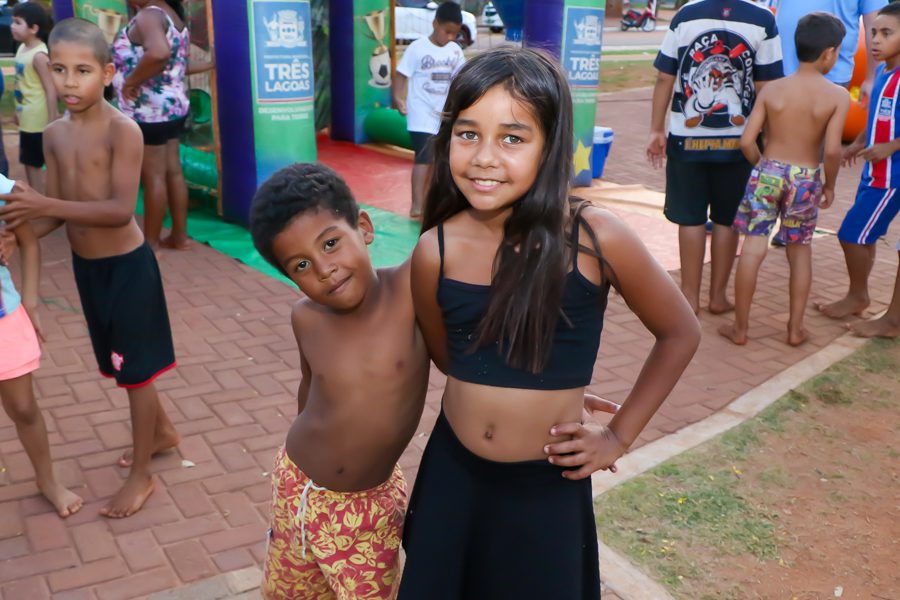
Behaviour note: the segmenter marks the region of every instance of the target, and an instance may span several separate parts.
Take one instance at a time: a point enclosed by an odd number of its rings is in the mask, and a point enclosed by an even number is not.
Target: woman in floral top
[[[144,191],[144,233],[149,244],[155,249],[161,246],[186,250],[189,246],[186,229],[188,198],[187,188],[180,165],[179,135],[183,129],[189,109],[185,75],[210,69],[212,64],[193,69],[188,67],[189,37],[180,0],[128,0],[129,6],[138,12],[113,41],[113,54],[116,71],[113,83],[121,110],[137,122],[143,133],[145,143],[141,179]],[[169,237],[160,238],[167,205],[171,212],[172,228]]]

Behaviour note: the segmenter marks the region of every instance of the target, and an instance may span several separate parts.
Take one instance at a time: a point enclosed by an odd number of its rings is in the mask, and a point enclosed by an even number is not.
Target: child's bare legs
[[[712,260],[709,303],[708,308],[714,314],[726,313],[733,308],[733,304],[727,299],[726,290],[737,248],[738,234],[729,227],[714,223],[712,238],[711,255]],[[699,313],[699,298],[706,243],[706,225],[692,226],[681,225],[679,229],[679,249],[681,265],[681,290],[695,313]]]
[[[131,413],[133,442],[133,462],[130,473],[123,486],[104,507],[100,509],[100,514],[112,518],[121,518],[130,516],[139,510],[154,490],[154,482],[150,469],[151,460],[157,414],[160,409],[157,392],[153,383],[141,387],[127,389]]]
[[[735,306],[727,299],[727,287],[733,266],[739,238],[738,233],[729,226],[714,224],[712,233],[711,256],[711,274],[708,310],[714,314],[721,314],[732,310]]]
[[[428,186],[430,179],[432,166],[429,164],[414,164],[412,171],[411,188],[412,186],[412,201],[410,211],[410,217],[416,219],[421,218],[424,210],[424,204]]]
[[[166,145],[145,145],[141,173],[141,182],[143,186],[144,202],[144,234],[147,242],[155,251],[159,248],[161,232],[166,213],[167,194],[166,177]]]
[[[157,395],[157,407],[152,454],[153,455],[175,448],[180,442],[180,437],[176,429],[167,415],[161,404]],[[119,466],[125,468],[132,466],[134,454],[133,448],[129,448],[123,453],[118,462]]]
[[[879,318],[861,322],[850,324],[849,329],[856,335],[862,337],[900,337],[900,264],[898,264],[898,269],[891,303],[885,314]],[[900,251],[898,251],[898,259],[900,259]]]
[[[55,477],[51,460],[47,432],[44,420],[34,397],[31,374],[27,374],[14,379],[0,381],[0,395],[4,409],[15,424],[18,436],[35,471],[38,488],[47,499],[55,508],[61,517],[68,517],[82,508],[83,502],[82,498],[61,485]]]
[[[165,147],[165,178],[169,209],[172,223],[172,227],[169,235],[161,240],[160,245],[166,248],[184,250],[189,249],[191,244],[188,239],[186,228],[189,198],[187,187],[183,174],[180,161],[180,141],[177,137],[168,141]]]
[[[25,165],[26,177],[28,184],[39,193],[45,193],[45,176],[43,171],[40,167],[36,167],[28,165]]]
[[[768,238],[764,235],[745,235],[741,255],[739,259],[735,279],[735,300],[734,304],[735,316],[733,324],[726,324],[717,329],[719,333],[738,345],[743,345],[747,343],[747,336],[750,310],[757,283],[759,269],[766,256],[768,248]]]
[[[696,226],[679,225],[679,248],[681,272],[681,290],[696,315],[699,311],[699,299],[703,262],[706,244],[706,231],[704,225]]]
[[[810,292],[812,277],[811,244],[789,243],[785,245],[790,268],[790,314],[788,324],[788,332],[787,343],[793,346],[802,345],[808,338],[808,333],[803,326],[806,307]]]
[[[816,306],[822,313],[831,318],[840,319],[850,315],[860,315],[870,304],[867,281],[876,257],[876,244],[865,245],[849,243],[841,241],[841,245],[843,250],[850,280],[849,289],[844,298],[829,304],[817,304]]]

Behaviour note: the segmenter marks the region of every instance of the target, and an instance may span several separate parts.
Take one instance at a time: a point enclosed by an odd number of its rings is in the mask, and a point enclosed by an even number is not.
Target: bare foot
[[[731,341],[737,345],[746,345],[748,339],[746,331],[740,333],[733,324],[723,324],[718,329],[718,333]]]
[[[801,328],[798,330],[793,330],[789,328],[788,330],[787,343],[792,346],[799,346],[806,342],[809,338],[809,333],[805,328]]]
[[[681,291],[685,298],[688,302],[695,315],[699,315],[699,298],[692,295],[687,292],[682,288]]]
[[[863,311],[869,306],[869,300],[846,296],[840,300],[828,304],[816,303],[815,307],[827,317],[835,319],[842,319],[851,315],[862,316]]]
[[[107,504],[99,510],[100,514],[109,518],[124,518],[132,515],[141,509],[147,499],[153,492],[155,488],[155,482],[152,475],[144,476],[131,474],[123,486]]]
[[[875,337],[880,337],[889,338],[900,337],[900,321],[889,319],[884,315],[881,318],[847,324],[847,327],[855,336],[868,338]]]
[[[188,250],[192,247],[192,243],[186,238],[182,238],[176,239],[170,235],[160,240],[160,247],[168,249],[183,250]]]
[[[730,312],[734,310],[734,304],[726,299],[722,301],[710,301],[708,308],[709,312],[716,315],[724,314]]]
[[[152,456],[162,453],[175,448],[180,442],[180,436],[176,430],[172,429],[165,432],[157,433],[154,443],[154,447],[152,452]],[[133,447],[124,451],[118,462],[119,466],[125,468],[131,467],[133,463]]]
[[[60,517],[66,518],[76,513],[83,507],[84,501],[80,496],[69,490],[54,480],[53,482],[46,484],[38,483],[38,488],[44,496],[54,507],[57,511]]]

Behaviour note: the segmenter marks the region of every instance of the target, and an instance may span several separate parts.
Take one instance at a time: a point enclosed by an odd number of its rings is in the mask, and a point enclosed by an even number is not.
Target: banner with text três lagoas
[[[560,55],[560,60],[568,79],[572,95],[574,114],[574,185],[589,186],[591,182],[591,153],[593,149],[593,131],[596,113],[596,99],[599,82],[600,64],[604,18],[603,0],[567,0],[564,9],[562,44]]]
[[[257,180],[260,184],[279,169],[295,162],[310,162],[316,160],[314,105],[314,81],[312,47],[312,32],[309,1],[299,0],[252,0],[248,3],[253,97],[253,119]],[[227,65],[218,65],[218,69],[227,69]]]

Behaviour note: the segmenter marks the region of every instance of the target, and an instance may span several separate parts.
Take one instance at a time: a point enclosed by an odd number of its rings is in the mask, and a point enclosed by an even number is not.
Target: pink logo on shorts
[[[115,352],[111,352],[111,361],[114,368],[117,372],[121,371],[124,360],[125,360],[123,356]]]

